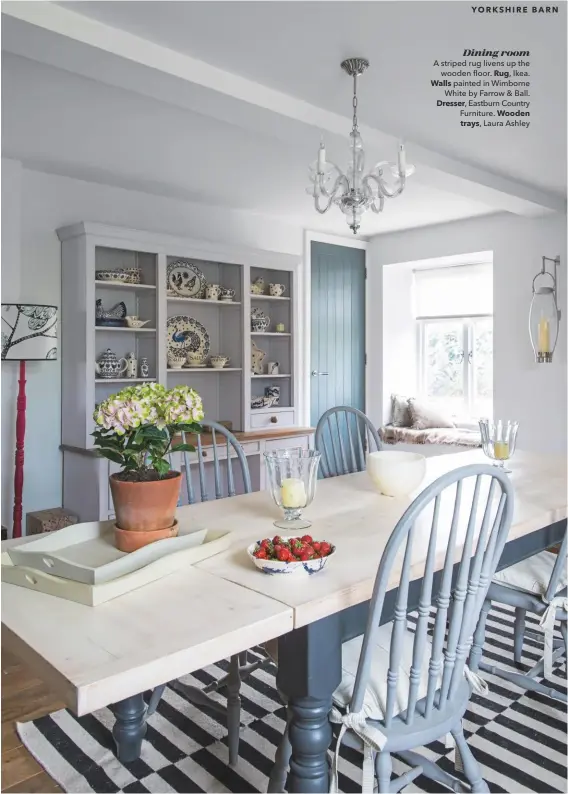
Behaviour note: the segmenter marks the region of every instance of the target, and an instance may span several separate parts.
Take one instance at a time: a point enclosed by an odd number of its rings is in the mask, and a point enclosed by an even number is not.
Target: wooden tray
[[[62,578],[93,585],[101,584],[133,572],[165,556],[205,543],[207,529],[192,527],[187,520],[185,526],[181,520],[178,537],[160,540],[130,553],[123,552],[117,549],[114,543],[114,521],[84,523],[70,526],[8,550],[11,561],[14,565],[27,567]]]
[[[25,566],[15,566],[10,556],[15,549],[1,554],[1,579],[5,582],[93,607],[127,593],[229,548],[231,532],[207,530],[203,543],[164,556],[135,571],[101,584],[87,584],[63,578]]]

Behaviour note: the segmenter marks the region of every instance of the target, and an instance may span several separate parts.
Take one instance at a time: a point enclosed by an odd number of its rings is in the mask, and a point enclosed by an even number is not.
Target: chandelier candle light
[[[414,173],[415,167],[407,164],[404,145],[399,143],[398,162],[381,161],[376,164],[365,174],[365,154],[358,126],[357,107],[357,78],[364,73],[369,66],[369,61],[363,58],[348,58],[341,63],[341,67],[353,80],[353,123],[350,135],[350,161],[345,174],[334,163],[326,159],[325,143],[321,142],[316,163],[310,167],[310,179],[313,185],[306,190],[313,197],[316,211],[321,214],[327,213],[333,203],[337,205],[347,217],[348,224],[355,235],[359,231],[361,218],[364,212],[369,209],[378,214],[383,210],[385,198],[395,198],[405,189],[406,178]],[[385,174],[391,176],[390,184]]]
[[[551,363],[558,336],[559,324],[561,314],[557,302],[557,269],[560,263],[560,257],[551,258],[542,256],[542,268],[534,277],[532,287],[532,298],[529,316],[529,333],[535,357],[536,363]],[[536,285],[537,279],[549,278],[552,284]],[[546,271],[546,261],[552,262],[554,266],[554,273]]]

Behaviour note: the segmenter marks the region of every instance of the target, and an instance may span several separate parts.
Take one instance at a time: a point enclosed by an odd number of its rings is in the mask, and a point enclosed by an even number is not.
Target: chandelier
[[[364,173],[365,157],[362,139],[358,129],[357,106],[357,78],[365,72],[370,62],[363,58],[351,58],[343,61],[340,66],[349,76],[353,77],[353,124],[350,136],[349,162],[346,173],[342,172],[338,166],[326,159],[326,152],[323,140],[320,145],[317,161],[310,167],[310,180],[312,184],[306,191],[313,196],[316,211],[322,215],[335,203],[347,217],[347,222],[355,235],[359,231],[361,218],[364,212],[369,209],[378,214],[383,210],[385,198],[393,198],[401,194],[406,184],[406,178],[414,172],[414,166],[406,164],[404,145],[400,143],[398,151],[398,162],[381,161],[374,165],[367,174]]]

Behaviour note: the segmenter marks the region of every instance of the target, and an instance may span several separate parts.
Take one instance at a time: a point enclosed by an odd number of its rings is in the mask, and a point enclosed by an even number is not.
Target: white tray
[[[4,582],[93,607],[127,593],[227,549],[230,544],[230,532],[206,530],[206,535],[203,543],[162,557],[137,570],[102,584],[87,584],[56,576],[24,566],[16,566],[9,557],[15,549],[1,554],[1,577]]]
[[[116,548],[114,540],[114,521],[75,524],[8,550],[8,555],[14,565],[23,566],[66,579],[93,585],[101,584],[133,572],[165,556],[205,543],[207,529],[193,527],[188,521],[181,520],[178,537],[160,540],[130,553],[122,552]]]

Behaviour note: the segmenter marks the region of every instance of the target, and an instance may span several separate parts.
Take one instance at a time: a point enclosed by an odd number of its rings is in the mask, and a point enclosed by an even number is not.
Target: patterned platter
[[[193,318],[183,315],[179,315],[168,318],[167,325],[167,352],[177,354],[181,353],[185,355],[190,352],[195,352],[200,353],[203,360],[208,356],[210,348],[210,340],[209,335],[203,325]]]
[[[180,259],[168,264],[167,269],[167,283],[168,289],[172,290],[175,294],[188,298],[203,298],[205,295],[206,281],[204,276],[200,269],[188,260]]]

